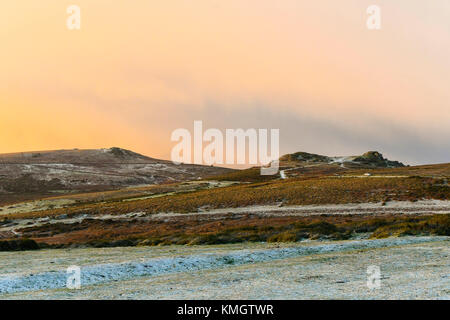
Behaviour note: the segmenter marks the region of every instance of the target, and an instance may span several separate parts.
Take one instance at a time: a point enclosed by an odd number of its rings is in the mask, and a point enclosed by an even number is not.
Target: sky
[[[193,129],[193,120],[203,120],[203,128],[280,128],[280,154],[302,151],[333,156],[361,154],[369,150],[378,150],[389,158],[411,164],[450,162],[450,0],[339,0],[226,0],[140,0],[126,1],[94,0],[17,0],[0,2],[0,153],[57,149],[121,147],[154,157],[168,159],[174,143],[169,139],[176,128]],[[68,5],[77,4],[81,10],[81,30],[69,30],[66,25]],[[374,4],[381,8],[381,30],[369,30],[366,25],[368,6]]]

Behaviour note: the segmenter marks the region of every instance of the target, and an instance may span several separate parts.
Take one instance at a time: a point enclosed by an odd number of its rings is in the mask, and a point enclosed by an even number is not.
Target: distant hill
[[[170,161],[151,158],[129,150],[113,147],[114,148],[81,150],[77,149],[67,150],[43,151],[4,154],[0,154],[0,199],[11,198],[25,194],[43,194],[107,190],[124,187],[148,184],[159,184],[163,183],[198,179],[207,176],[229,173],[235,170],[219,167],[183,164],[177,166]]]
[[[239,181],[248,182],[267,181],[282,178],[317,176],[350,173],[354,172],[359,175],[379,169],[384,173],[390,170],[399,169],[409,169],[403,163],[386,159],[382,154],[376,151],[370,151],[358,156],[327,156],[304,152],[298,152],[284,155],[279,158],[279,174],[268,176],[261,176],[259,167],[255,167],[224,174],[220,176],[214,176],[209,178],[213,180]],[[441,172],[440,167],[431,165],[431,171],[436,171]],[[403,170],[400,174],[404,174],[408,175],[407,171]],[[446,172],[448,165],[442,169]],[[415,171],[422,172],[420,168]]]
[[[324,164],[339,165],[340,167],[355,168],[391,168],[404,167],[405,165],[398,161],[392,161],[384,158],[382,154],[376,151],[369,151],[359,156],[333,156],[335,157],[326,156],[304,152],[298,152],[285,155],[280,158],[280,162],[286,164],[290,164],[294,163],[307,165],[314,164]]]
[[[283,155],[280,159],[280,168],[284,177],[303,176],[308,175],[339,174],[353,170],[364,169],[364,170],[375,169],[400,168],[405,167],[405,165],[398,161],[393,161],[386,159],[379,151],[370,151],[358,156],[327,156],[303,152],[299,152]]]

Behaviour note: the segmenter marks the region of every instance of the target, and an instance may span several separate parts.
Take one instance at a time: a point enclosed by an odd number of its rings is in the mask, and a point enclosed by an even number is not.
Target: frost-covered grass
[[[152,252],[152,257],[144,260],[145,254],[144,249],[139,249],[143,255],[136,255],[131,251],[115,258],[115,262],[107,263],[98,263],[102,260],[95,259],[94,252],[81,249],[76,249],[68,251],[67,266],[76,264],[77,260],[82,262],[82,286],[99,285],[119,281],[126,281],[143,277],[153,277],[176,273],[190,273],[204,270],[223,269],[223,272],[227,272],[227,268],[294,258],[302,256],[310,256],[340,252],[346,252],[384,248],[437,241],[448,241],[447,237],[406,237],[374,240],[345,241],[332,243],[306,242],[279,248],[259,246],[254,247],[243,245],[239,247],[229,247],[233,250],[226,250],[226,247],[204,247],[202,252],[198,252],[188,255],[182,255],[187,253],[179,247],[175,248],[172,252],[166,250],[161,258],[157,253],[158,249],[146,249]],[[20,272],[15,271],[10,259],[14,260],[14,253],[1,253],[0,261],[10,261],[9,266],[1,267],[0,286],[0,293],[5,294],[43,290],[60,289],[65,287],[67,274],[64,268],[65,262],[60,260],[57,268],[51,268],[52,253],[48,251],[46,257],[41,255],[40,260],[27,259],[27,254],[23,253],[16,258],[15,263],[20,264],[27,260],[28,269],[22,265]],[[49,266],[49,271],[43,271],[42,266],[37,268],[32,266],[42,264]],[[30,257],[37,257],[36,253],[29,253]],[[89,263],[89,260],[95,260],[94,264]],[[56,257],[61,257],[59,253],[55,253]],[[72,257],[78,257],[75,261]],[[119,263],[116,259],[122,259]]]

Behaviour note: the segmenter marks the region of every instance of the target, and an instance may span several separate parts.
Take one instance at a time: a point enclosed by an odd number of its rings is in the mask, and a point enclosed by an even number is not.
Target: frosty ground
[[[448,237],[403,237],[373,240],[323,241],[305,241],[287,244],[247,243],[207,246],[174,246],[150,247],[67,249],[0,253],[0,299],[224,299],[434,299],[450,299],[450,250]],[[82,288],[78,290],[66,289],[66,268],[72,265],[81,266]],[[378,266],[381,270],[381,287],[377,289],[368,289],[368,266]]]

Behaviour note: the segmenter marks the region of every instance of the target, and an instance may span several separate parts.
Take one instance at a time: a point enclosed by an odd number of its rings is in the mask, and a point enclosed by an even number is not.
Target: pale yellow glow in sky
[[[280,141],[284,151],[301,150],[328,153],[355,153],[375,148],[384,149],[401,160],[415,162],[429,159],[418,153],[442,151],[428,161],[450,161],[450,136],[450,0],[399,0],[393,1],[335,0],[257,0],[169,0],[165,1],[145,0],[121,1],[99,0],[14,0],[0,3],[0,152],[69,148],[93,148],[119,146],[152,156],[168,158],[171,146],[170,133],[178,127],[191,128],[193,120],[203,120],[206,126],[235,127],[236,122],[252,127],[256,118],[267,128],[271,127],[270,119],[260,119],[259,107],[274,114],[316,123],[297,143]],[[366,8],[375,2],[382,8],[382,31],[369,31],[366,27]],[[75,3],[81,7],[81,31],[69,31],[66,27],[66,7]],[[280,131],[293,132],[293,120]],[[348,136],[362,136],[361,141],[348,141]],[[329,142],[337,136],[333,132],[345,132],[339,140]],[[228,120],[217,119],[216,114],[228,114]],[[410,145],[415,139],[426,147]],[[331,126],[335,128],[328,138],[326,132]]]

